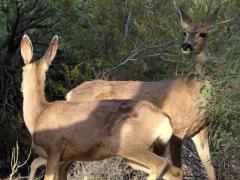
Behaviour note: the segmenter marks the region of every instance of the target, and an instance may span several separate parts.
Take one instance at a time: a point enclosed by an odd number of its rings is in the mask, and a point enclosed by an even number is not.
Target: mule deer
[[[197,98],[202,97],[200,90],[200,83],[194,75],[188,75],[186,76],[179,76],[162,81],[156,82],[121,81],[110,81],[96,80],[83,83],[69,92],[65,98],[69,101],[84,101],[106,99],[125,99],[146,100],[154,104],[168,114],[171,118],[174,136],[171,138],[170,145],[170,149],[173,165],[181,168],[181,153],[182,139],[186,137],[191,137],[196,147],[197,151],[210,180],[215,180],[216,178],[215,172],[211,160],[208,141],[208,130],[205,124],[205,120],[206,114],[204,109],[195,106]],[[184,43],[181,45],[183,54],[192,54],[196,62],[195,69],[198,74],[203,74],[203,67],[207,59],[207,38],[209,29],[215,22],[217,17],[218,9],[208,16],[203,24],[194,23],[188,14],[181,8],[177,7],[182,25],[186,32]],[[42,160],[36,159],[33,164],[33,173],[39,165],[44,165],[44,159],[38,158]],[[156,154],[162,156],[165,150],[156,146],[154,150]],[[36,163],[37,161],[41,161],[41,163]],[[64,176],[66,178],[66,169]]]
[[[211,160],[207,136],[208,134],[208,130],[205,123],[206,113],[206,108],[203,108],[196,105],[196,101],[202,98],[204,99],[200,91],[200,83],[195,75],[187,75],[185,76],[179,76],[162,81],[156,82],[121,81],[108,81],[98,80],[86,82],[75,88],[68,93],[66,97],[68,101],[84,101],[106,99],[126,99],[145,100],[151,102],[168,114],[171,118],[174,136],[170,139],[170,152],[173,164],[174,165],[180,168],[181,166],[181,153],[182,139],[191,136],[201,160],[210,180],[215,180],[216,178],[215,172]],[[177,7],[180,16],[181,24],[186,31],[184,43],[181,45],[183,53],[192,54],[196,62],[196,73],[203,74],[203,67],[207,59],[207,42],[206,42],[209,30],[216,20],[218,9],[208,16],[203,24],[194,23],[188,14],[182,9]],[[159,149],[157,145],[154,150],[156,154],[161,155],[164,153],[163,148]]]
[[[23,114],[25,123],[32,137],[32,147],[37,154],[47,160],[47,167],[45,176],[45,180],[59,179],[59,170],[58,166],[61,161],[68,161],[81,160],[85,161],[98,160],[115,155],[123,157],[140,167],[147,168],[149,173],[148,179],[157,179],[158,176],[164,174],[169,179],[175,180],[180,179],[181,170],[175,167],[169,165],[166,159],[156,156],[151,150],[155,143],[158,142],[165,146],[172,134],[172,129],[169,117],[152,104],[146,101],[135,102],[132,100],[106,100],[82,102],[75,102],[61,101],[47,102],[44,95],[45,75],[48,68],[56,54],[58,45],[58,38],[56,35],[52,40],[48,49],[43,57],[39,61],[31,62],[33,54],[33,48],[30,39],[25,34],[21,42],[21,53],[25,64],[22,75],[23,109]]]

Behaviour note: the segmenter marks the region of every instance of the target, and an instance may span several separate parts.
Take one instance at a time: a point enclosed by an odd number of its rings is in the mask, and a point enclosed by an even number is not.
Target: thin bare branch
[[[219,25],[229,23],[235,22],[239,20],[240,18],[240,16],[238,15],[234,17],[220,22],[216,23],[216,25]]]
[[[46,14],[37,20],[31,23],[26,25],[27,26],[22,27],[15,32],[17,33],[21,33],[25,31],[34,27],[35,25],[49,17],[49,16],[50,15]]]
[[[170,44],[179,40],[180,39],[176,39],[172,40],[166,43],[162,44],[149,46],[150,47],[138,48],[134,49],[128,57],[123,61],[118,64],[113,66],[110,68],[109,68],[102,73],[102,76],[104,76],[110,72],[117,69],[118,68],[122,66],[127,64],[130,61],[137,61],[139,59],[149,57],[155,57],[160,56],[160,53],[152,54],[140,57],[135,57],[139,54],[145,51],[146,50],[156,48],[162,47]],[[164,60],[166,60],[165,57]],[[169,60],[168,60],[166,61],[171,61]]]
[[[96,37],[96,40],[100,41],[100,36],[96,28],[90,18],[87,18],[88,22],[88,24],[94,33]]]
[[[131,19],[132,13],[131,9],[128,13],[127,22],[126,20],[125,28],[124,37],[126,38],[128,35],[129,28],[129,24]]]
[[[35,8],[37,4],[39,1],[40,0],[35,0],[32,6],[25,10],[21,12],[21,16],[22,15],[30,11]]]
[[[25,165],[29,159],[31,155],[31,148],[27,158],[22,164],[18,165],[19,161],[18,163],[19,159],[19,146],[17,141],[16,143],[16,148],[13,148],[12,152],[11,165],[12,171],[9,177],[9,180],[12,180],[13,179],[13,175],[18,171],[18,169]]]

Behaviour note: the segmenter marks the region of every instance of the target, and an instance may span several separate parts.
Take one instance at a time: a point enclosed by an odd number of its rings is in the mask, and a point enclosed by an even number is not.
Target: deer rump
[[[139,150],[139,146],[145,150],[149,149],[157,139],[165,145],[171,136],[172,131],[168,117],[151,104],[143,101],[137,103],[130,100],[115,100],[107,101],[101,100],[103,101],[80,102],[82,103],[61,102],[61,101],[53,103],[44,111],[43,115],[40,115],[33,137],[34,147],[44,147],[44,151],[48,152],[48,146],[45,145],[49,143],[49,148],[55,147],[61,149],[61,145],[65,147],[61,156],[61,161],[76,160],[90,161],[91,160],[99,160],[114,155],[122,155],[126,157],[125,153],[129,150],[130,153],[134,149]],[[37,153],[41,156],[47,158],[45,153],[43,154],[36,150]],[[50,120],[56,123],[49,123]],[[49,119],[49,114],[51,114],[51,119]],[[48,125],[46,130],[46,124]]]

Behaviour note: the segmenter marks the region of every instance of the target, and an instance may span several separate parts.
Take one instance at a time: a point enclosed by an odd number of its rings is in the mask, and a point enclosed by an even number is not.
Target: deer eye
[[[206,38],[206,33],[200,33],[199,36],[204,38],[205,36]]]
[[[187,33],[185,32],[183,32],[183,34],[185,37]]]

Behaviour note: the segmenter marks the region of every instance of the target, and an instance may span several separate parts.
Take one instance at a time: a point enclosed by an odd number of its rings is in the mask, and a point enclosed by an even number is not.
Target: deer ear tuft
[[[25,34],[22,39],[20,47],[21,47],[21,54],[25,64],[29,64],[31,62],[33,55],[33,48],[30,38]]]

